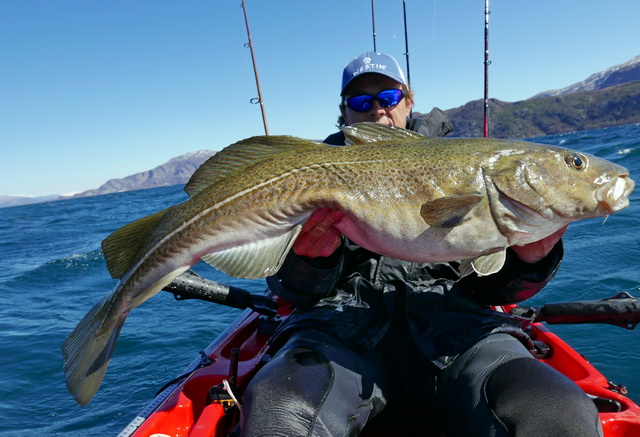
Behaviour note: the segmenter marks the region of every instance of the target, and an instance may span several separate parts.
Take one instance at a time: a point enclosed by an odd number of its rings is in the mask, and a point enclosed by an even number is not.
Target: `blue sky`
[[[264,133],[259,106],[249,103],[257,94],[240,0],[139,0],[2,0],[0,8],[0,194],[41,195],[75,192],[97,187],[107,180],[150,169],[186,152],[203,149],[218,150],[237,140]],[[370,0],[246,0],[255,52],[270,133],[321,139],[335,130],[341,70],[356,54],[373,49]],[[640,54],[640,0],[587,1],[583,0],[490,0],[490,95],[503,101],[519,101],[546,90],[562,88]],[[428,112],[433,106],[450,109],[483,96],[484,0],[407,0],[411,77],[418,112]],[[404,32],[401,0],[379,0],[375,2],[377,50],[395,55],[404,67]]]

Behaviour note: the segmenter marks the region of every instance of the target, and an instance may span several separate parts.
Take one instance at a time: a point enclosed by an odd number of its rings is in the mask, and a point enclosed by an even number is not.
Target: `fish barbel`
[[[86,405],[98,390],[128,312],[154,295],[201,259],[233,277],[260,278],[275,274],[305,221],[319,207],[344,211],[345,217],[335,225],[344,235],[361,246],[379,254],[415,262],[441,262],[462,260],[467,273],[490,274],[503,267],[506,247],[539,241],[573,221],[612,214],[628,206],[628,197],[635,187],[626,169],[609,161],[568,149],[530,143],[492,139],[426,138],[414,132],[367,122],[344,128],[349,147],[336,147],[288,136],[253,137],[236,143],[217,153],[199,168],[185,187],[190,199],[124,226],[103,240],[103,252],[112,277],[121,279],[115,289],[88,312],[62,346],[68,388],[78,403]]]

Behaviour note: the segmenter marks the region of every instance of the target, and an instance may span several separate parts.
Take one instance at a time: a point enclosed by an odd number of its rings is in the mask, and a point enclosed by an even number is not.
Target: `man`
[[[340,110],[341,114],[337,122],[340,127],[360,122],[375,122],[387,126],[395,126],[409,129],[427,136],[443,136],[451,132],[453,128],[447,116],[439,108],[434,108],[426,118],[408,119],[413,105],[413,93],[408,87],[403,73],[395,59],[387,55],[368,52],[359,56],[347,66],[343,72]],[[377,96],[376,90],[393,90],[398,89],[403,92],[403,97],[394,105],[383,105],[384,101],[373,100],[368,110],[363,111],[367,104],[367,100],[359,99],[358,96]],[[341,131],[328,137],[324,142],[335,145],[344,145],[344,135]],[[347,103],[350,97],[355,104],[365,104],[356,110],[352,109]],[[364,73],[373,73],[373,76]],[[392,99],[389,103],[395,103]]]
[[[461,279],[455,263],[420,264],[379,256],[345,239],[334,226],[344,215],[339,211],[324,209],[316,212],[305,224],[281,270],[267,281],[274,292],[296,305],[296,310],[282,325],[273,340],[277,352],[251,382],[243,399],[243,436],[273,435],[356,436],[374,417],[409,411],[428,425],[443,429],[448,436],[567,435],[596,436],[602,433],[594,404],[572,381],[530,356],[531,340],[521,328],[520,320],[491,310],[488,305],[519,302],[538,292],[553,277],[562,257],[561,237],[565,229],[539,242],[509,249],[505,266],[495,275],[480,277],[473,274]],[[351,61],[343,71],[340,125],[368,120],[389,126],[407,127],[431,135],[442,135],[451,128],[441,111],[434,110],[427,121],[406,121],[414,101],[400,67],[392,56],[368,52]],[[324,140],[337,146],[345,143],[339,132]]]

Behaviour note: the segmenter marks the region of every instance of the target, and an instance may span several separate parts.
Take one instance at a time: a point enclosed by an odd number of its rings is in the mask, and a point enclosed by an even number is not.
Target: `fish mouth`
[[[598,189],[595,194],[596,201],[598,202],[598,211],[603,215],[607,215],[626,208],[629,204],[629,195],[633,192],[635,185],[634,181],[626,175],[620,175],[619,177],[613,178]]]

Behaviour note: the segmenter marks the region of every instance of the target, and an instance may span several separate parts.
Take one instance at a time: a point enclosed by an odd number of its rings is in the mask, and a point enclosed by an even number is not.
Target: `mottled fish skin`
[[[334,147],[292,137],[254,137],[227,147],[200,167],[185,188],[191,197],[187,201],[132,223],[114,232],[103,243],[103,250],[111,276],[121,279],[116,288],[86,315],[62,346],[68,388],[80,405],[88,403],[99,388],[120,331],[129,312],[159,291],[201,259],[232,276],[257,278],[275,274],[301,227],[314,210],[325,207],[345,211],[345,218],[335,225],[343,234],[360,245],[382,255],[418,262],[466,261],[469,268],[486,275],[500,269],[506,247],[538,241],[573,221],[607,215],[627,207],[634,184],[623,167],[578,151],[532,143],[490,139],[427,138],[409,131],[367,123],[344,128],[350,147]]]

